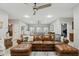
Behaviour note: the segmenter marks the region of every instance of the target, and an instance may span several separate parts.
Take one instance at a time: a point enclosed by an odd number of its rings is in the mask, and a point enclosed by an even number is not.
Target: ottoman
[[[21,44],[20,44],[11,48],[10,50],[11,56],[29,56],[31,53],[32,49],[32,45],[31,44],[27,44],[23,43]]]
[[[61,44],[59,45],[55,45],[56,53],[57,55],[66,56],[78,56],[78,49],[75,48],[67,44]]]

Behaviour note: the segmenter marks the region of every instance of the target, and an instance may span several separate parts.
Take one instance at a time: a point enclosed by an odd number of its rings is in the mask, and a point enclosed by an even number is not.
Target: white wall
[[[2,28],[0,28],[0,46],[2,47],[2,49],[5,49],[5,47],[4,47],[4,38],[7,31],[8,30],[8,14],[5,13],[4,11],[0,10],[0,21],[2,21],[3,22]],[[0,49],[1,49],[1,48]]]
[[[79,48],[79,5],[75,7],[73,11],[74,21],[74,46],[78,48]]]
[[[60,20],[58,18],[55,22],[54,20],[53,26],[54,24],[54,30],[55,34],[61,34],[61,29]]]

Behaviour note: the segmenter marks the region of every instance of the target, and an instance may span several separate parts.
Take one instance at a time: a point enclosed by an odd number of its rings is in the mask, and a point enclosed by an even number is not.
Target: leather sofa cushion
[[[33,41],[53,41],[55,39],[52,39],[52,36],[48,35],[35,35],[37,36],[33,36]]]
[[[43,41],[43,44],[54,44],[54,41]]]
[[[41,36],[34,36],[33,40],[36,41],[42,41],[42,40]]]
[[[43,36],[43,41],[51,41],[51,36],[47,35]]]
[[[11,51],[16,52],[24,52],[29,50],[30,48],[31,50],[32,45],[30,44],[26,44],[22,43],[24,44],[20,44],[16,46],[11,48]]]
[[[33,44],[42,44],[42,41],[35,41],[33,42],[31,43]]]
[[[54,42],[50,41],[36,41],[32,42],[32,44],[54,44]]]

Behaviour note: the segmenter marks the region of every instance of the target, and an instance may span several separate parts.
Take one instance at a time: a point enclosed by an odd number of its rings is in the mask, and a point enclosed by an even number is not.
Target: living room
[[[0,37],[0,55],[5,56],[67,56],[65,55],[70,56],[78,56],[79,54],[79,48],[78,50],[79,45],[78,44],[79,38],[78,27],[79,29],[78,22],[79,24],[78,20],[79,8],[79,4],[77,3],[3,3],[1,4],[0,2],[0,34],[1,32]]]

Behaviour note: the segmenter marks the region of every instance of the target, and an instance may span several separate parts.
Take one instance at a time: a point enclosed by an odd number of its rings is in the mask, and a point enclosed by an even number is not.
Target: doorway
[[[61,24],[61,37],[62,35],[65,39],[67,36],[67,24],[65,23],[66,24]]]

